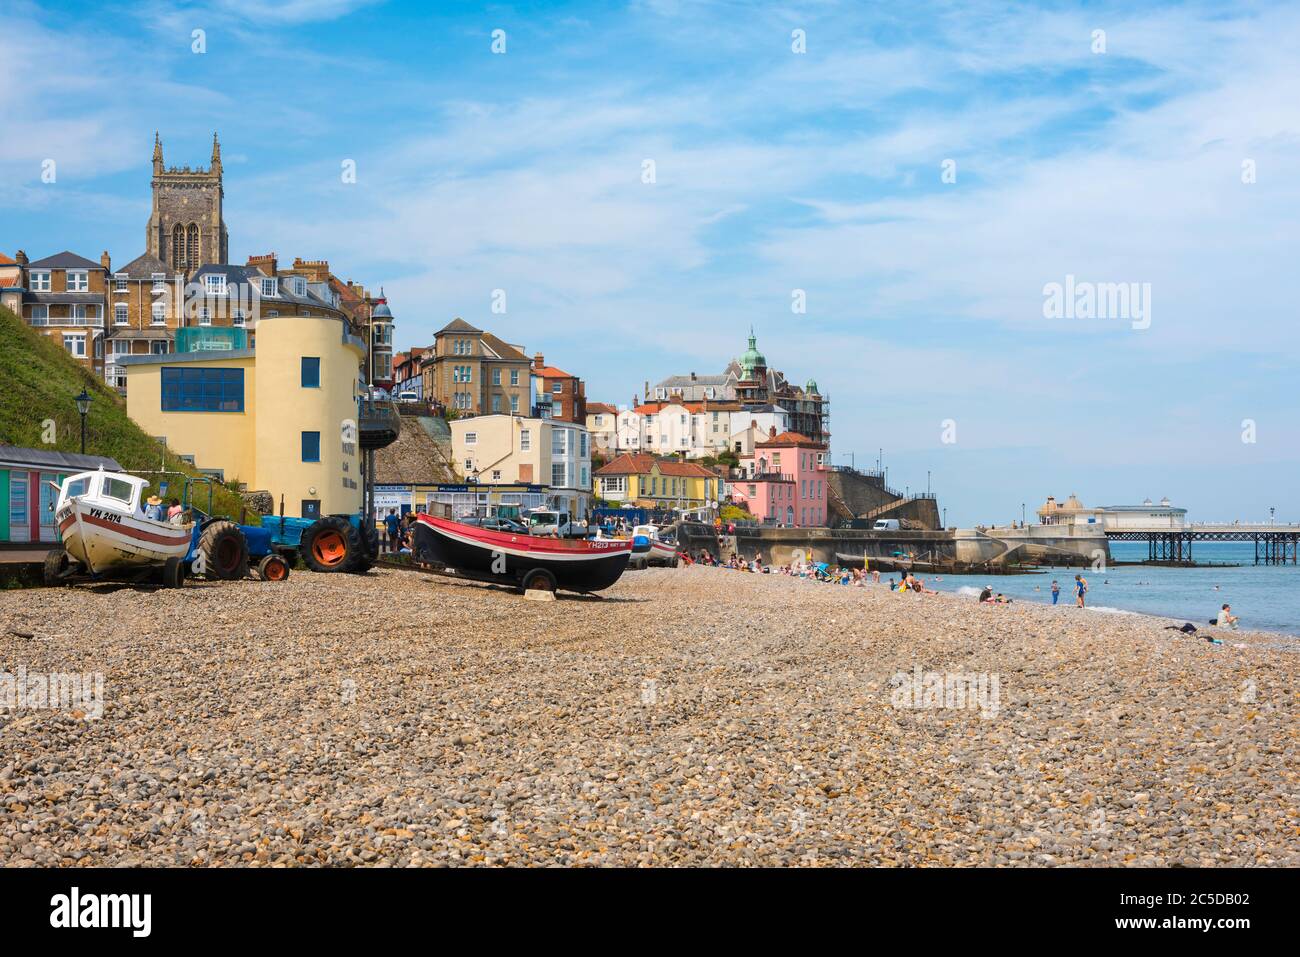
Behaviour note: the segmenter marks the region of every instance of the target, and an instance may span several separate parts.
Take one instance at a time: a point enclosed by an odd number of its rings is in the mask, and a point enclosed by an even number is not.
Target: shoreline
[[[916,596],[697,567],[629,572],[603,597],[535,603],[503,590],[389,569],[358,577],[300,574],[285,582],[194,583],[175,591],[74,588],[0,593],[0,660],[30,672],[102,672],[103,718],[92,722],[55,709],[0,712],[0,863],[9,866],[159,865],[164,866],[701,866],[1297,866],[1294,810],[1297,659],[1259,632],[1239,631],[1223,647],[1161,629],[1165,619],[1136,614],[1063,615],[1028,602],[986,607],[952,593]],[[964,681],[974,698],[954,699]]]

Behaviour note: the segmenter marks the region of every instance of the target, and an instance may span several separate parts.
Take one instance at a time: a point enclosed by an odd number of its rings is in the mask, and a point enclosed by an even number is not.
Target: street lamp
[[[1274,524],[1275,507],[1269,507],[1270,517],[1270,525]]]
[[[1026,507],[1025,503],[1022,503],[1022,527],[1024,527],[1026,523]]]
[[[943,515],[943,519],[942,524],[944,529],[948,528],[947,527],[946,520],[946,507],[942,509]]]
[[[82,392],[75,399],[81,422],[81,453],[85,455],[86,449],[86,434],[85,432],[86,420],[92,401],[92,397],[83,386]]]

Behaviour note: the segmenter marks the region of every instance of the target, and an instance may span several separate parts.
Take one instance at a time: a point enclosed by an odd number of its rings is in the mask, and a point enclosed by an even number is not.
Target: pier
[[[1109,541],[1144,541],[1148,543],[1148,561],[1176,564],[1193,562],[1193,541],[1253,542],[1255,547],[1254,564],[1276,565],[1297,564],[1300,547],[1300,526],[1281,526],[1266,524],[1235,524],[1199,524],[1180,527],[1168,527],[1106,529],[1105,534]]]

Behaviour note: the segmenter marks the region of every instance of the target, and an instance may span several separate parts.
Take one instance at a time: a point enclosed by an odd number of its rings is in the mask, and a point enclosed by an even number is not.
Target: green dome
[[[810,378],[805,385],[805,392],[810,395],[820,395],[816,381]]]
[[[739,360],[742,370],[748,375],[752,375],[757,368],[766,368],[766,358],[756,349],[756,338],[752,330],[748,340],[748,348],[742,355]]]

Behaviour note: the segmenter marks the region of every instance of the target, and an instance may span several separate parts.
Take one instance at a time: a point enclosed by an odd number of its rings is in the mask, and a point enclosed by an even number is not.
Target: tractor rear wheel
[[[290,574],[290,565],[284,558],[277,554],[268,554],[261,559],[257,566],[259,577],[264,581],[278,582],[286,580]]]
[[[359,560],[363,560],[363,545],[359,531],[346,519],[336,516],[327,516],[313,523],[302,536],[302,556],[309,569],[315,572],[349,572]]]
[[[203,529],[198,544],[198,551],[202,554],[204,575],[210,579],[227,581],[244,579],[247,575],[249,559],[247,541],[241,529],[233,522],[222,520],[212,522]]]
[[[363,574],[375,566],[380,546],[378,533],[373,523],[366,520],[363,524],[360,534],[362,546],[348,570],[353,573]]]
[[[69,567],[69,560],[66,552],[62,549],[53,549],[46,554],[43,566],[43,582],[48,588],[62,584]]]

